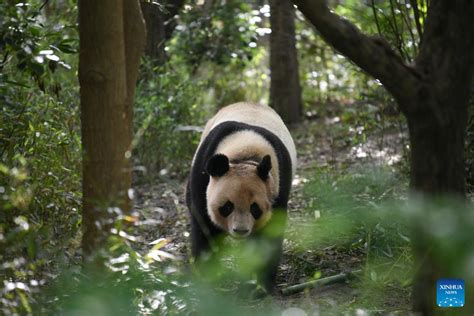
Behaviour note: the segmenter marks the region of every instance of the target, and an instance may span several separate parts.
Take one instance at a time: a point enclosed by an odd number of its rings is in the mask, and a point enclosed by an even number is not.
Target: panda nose
[[[249,229],[245,229],[235,228],[234,227],[233,232],[240,235],[244,235],[248,233],[249,231]]]

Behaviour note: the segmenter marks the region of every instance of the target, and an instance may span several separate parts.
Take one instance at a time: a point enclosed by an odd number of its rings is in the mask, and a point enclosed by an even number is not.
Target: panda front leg
[[[280,262],[282,251],[283,237],[275,237],[273,238],[264,238],[262,244],[263,247],[268,247],[266,251],[262,251],[262,254],[266,252],[266,256],[263,260],[261,267],[257,273],[257,278],[258,282],[269,294],[273,294],[276,289],[276,279],[278,268]]]
[[[203,218],[198,219],[195,215],[191,215],[191,252],[192,256],[195,260],[199,260],[203,255],[207,253],[211,253],[213,244],[219,231],[207,223],[205,221]]]
[[[255,235],[257,241],[261,250],[260,253],[264,255],[262,259],[263,261],[261,267],[257,273],[258,281],[265,289],[269,293],[274,293],[276,288],[276,277],[283,249],[284,232],[286,227],[287,215],[286,208],[283,207],[275,210],[272,218],[266,227],[261,231]]]
[[[193,217],[191,221],[191,251],[192,257],[196,259],[200,258],[201,254],[206,251],[208,251],[210,247],[210,243],[208,239],[204,233],[194,217]]]
[[[191,227],[191,253],[192,257],[196,260],[200,258],[202,254],[208,252],[211,248],[211,244],[216,234],[215,229],[212,229],[211,225],[205,216],[201,215],[206,212],[204,212],[197,207],[193,200],[191,196],[191,182],[188,180],[186,188],[186,202],[188,209],[190,217]]]
[[[192,216],[191,225],[191,252],[194,259],[199,259],[203,253],[209,251],[210,247],[210,242],[211,242],[204,232],[204,228],[194,216]]]

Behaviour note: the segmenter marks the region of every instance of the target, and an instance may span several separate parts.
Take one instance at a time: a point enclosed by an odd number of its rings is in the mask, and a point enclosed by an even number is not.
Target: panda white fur
[[[262,270],[258,272],[260,281],[268,290],[272,290],[282,247],[284,224],[286,220],[286,211],[292,180],[296,166],[296,152],[293,140],[287,128],[277,113],[268,106],[241,102],[222,108],[206,125],[199,145],[194,157],[187,186],[186,200],[191,216],[192,255],[197,259],[205,252],[219,235],[226,233],[236,238],[262,238],[271,243],[271,255],[266,259],[266,263]],[[279,212],[279,223],[274,225],[278,233],[268,236],[263,233],[265,227],[270,226],[275,212]]]

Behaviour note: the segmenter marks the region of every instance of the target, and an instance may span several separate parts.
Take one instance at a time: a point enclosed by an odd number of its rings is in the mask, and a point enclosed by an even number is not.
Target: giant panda
[[[265,247],[270,247],[270,252],[260,270],[256,271],[259,283],[269,292],[273,292],[276,274],[282,249],[283,233],[286,220],[286,212],[292,180],[296,166],[296,152],[294,143],[289,131],[278,114],[268,106],[243,102],[225,106],[212,118],[206,124],[198,147],[193,159],[186,192],[186,200],[191,220],[191,252],[195,260],[199,260],[203,254],[210,251],[213,244],[219,236],[225,234],[241,239],[248,237],[263,240],[268,243]],[[274,226],[271,234],[264,233],[266,227]]]

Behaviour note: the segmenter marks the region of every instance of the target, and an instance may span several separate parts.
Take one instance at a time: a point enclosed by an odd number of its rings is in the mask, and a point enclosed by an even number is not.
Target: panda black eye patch
[[[228,217],[233,211],[234,209],[234,205],[232,202],[228,201],[225,204],[220,207],[219,206],[219,211],[220,215],[224,217]]]
[[[253,203],[250,208],[250,211],[255,220],[258,220],[261,216],[263,212],[262,211],[258,205],[257,203]]]

